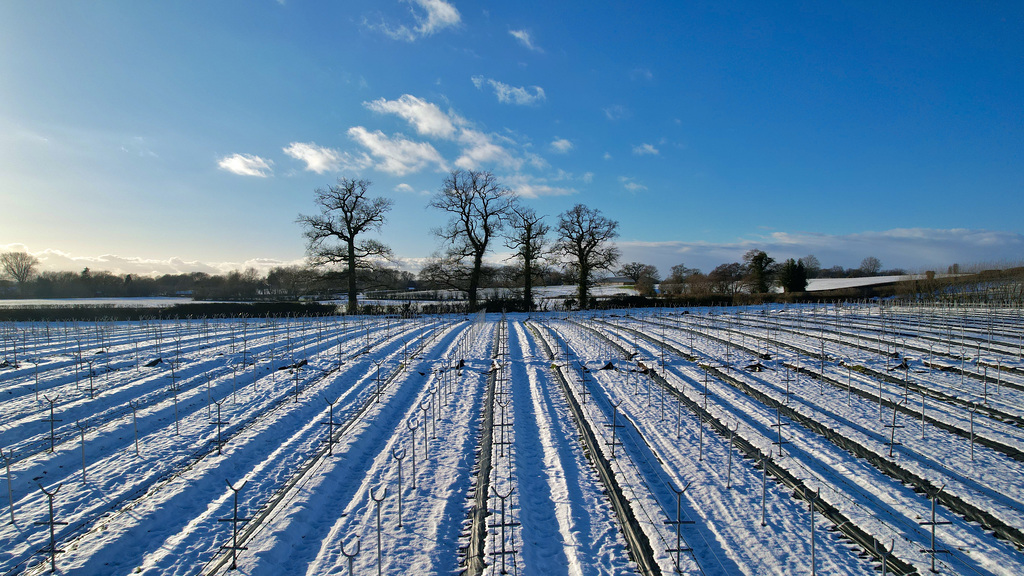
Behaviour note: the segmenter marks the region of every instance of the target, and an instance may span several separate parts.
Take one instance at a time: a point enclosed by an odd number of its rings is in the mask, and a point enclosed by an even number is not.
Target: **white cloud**
[[[584,183],[590,183],[593,181],[594,175],[592,172],[587,172],[583,174],[582,178],[581,178]]]
[[[406,93],[396,100],[387,100],[382,98],[369,102],[365,102],[364,106],[375,112],[386,114],[395,114],[407,121],[422,135],[444,138],[451,138],[456,130],[456,122],[463,123],[461,119],[456,116],[453,122],[453,117],[445,113],[436,105]]]
[[[518,170],[524,162],[515,156],[504,147],[494,142],[491,136],[480,131],[469,129],[463,129],[460,133],[458,140],[464,146],[460,158],[455,161],[456,166],[466,169],[476,169],[487,163],[496,163],[506,167]]]
[[[634,193],[647,190],[647,187],[639,183],[635,182],[633,178],[623,176],[619,178],[620,183],[622,183],[625,189],[632,193]]]
[[[646,68],[639,67],[632,70],[630,74],[631,79],[636,80],[646,80],[648,81],[653,80],[654,76],[652,71]]]
[[[645,143],[640,145],[633,147],[632,151],[634,155],[658,155],[660,151],[651,144]]]
[[[544,52],[541,48],[535,45],[530,34],[527,30],[509,30],[509,34],[516,38],[523,46],[532,51],[539,52]]]
[[[121,146],[121,151],[133,155],[141,157],[157,158],[159,156],[149,148],[149,145],[144,137],[138,136],[127,139]]]
[[[533,105],[545,100],[546,96],[544,90],[540,86],[522,87],[515,87],[493,79],[486,78],[482,76],[474,76],[470,79],[479,90],[485,83],[491,86],[500,102],[519,105]]]
[[[271,167],[273,162],[255,155],[247,154],[235,154],[225,157],[218,161],[218,166],[222,169],[236,174],[245,176],[266,177],[272,173]]]
[[[397,192],[407,194],[414,194],[424,196],[431,194],[427,190],[417,192],[412,186],[406,183],[401,183],[396,185],[394,189]]]
[[[335,172],[341,169],[342,156],[339,151],[329,148],[317,146],[314,142],[307,143],[293,142],[283,149],[284,153],[295,159],[306,162],[306,170],[322,174],[326,172]]]
[[[411,28],[405,25],[394,27],[382,23],[379,28],[386,34],[395,39],[411,42],[423,37],[429,36],[445,28],[457,26],[461,21],[461,17],[457,9],[451,4],[442,0],[403,0],[418,7],[425,13],[425,15],[414,9],[410,9],[417,25]]]
[[[348,129],[348,135],[359,144],[368,150],[369,154],[378,160],[376,169],[399,176],[418,171],[430,165],[435,165],[437,169],[442,170],[446,169],[444,161],[439,152],[429,143],[411,141],[400,135],[389,137],[380,131],[371,132],[361,126],[356,126]]]
[[[608,120],[615,121],[621,120],[629,117],[631,113],[629,109],[621,105],[614,105],[603,108],[605,115]]]
[[[573,149],[574,145],[570,140],[566,139],[556,139],[551,142],[550,146],[553,151],[557,153],[566,153]]]
[[[576,194],[578,191],[574,188],[549,185],[546,179],[542,178],[536,178],[522,174],[518,174],[504,178],[506,185],[520,196],[528,198],[535,198],[543,196],[562,196]]]

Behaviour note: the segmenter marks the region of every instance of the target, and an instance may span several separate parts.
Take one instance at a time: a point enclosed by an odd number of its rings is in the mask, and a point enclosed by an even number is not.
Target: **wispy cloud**
[[[261,177],[266,177],[272,173],[272,161],[250,154],[241,154],[237,153],[230,156],[226,156],[218,161],[218,166],[223,170],[239,175]]]
[[[562,154],[566,153],[572,150],[574,146],[570,140],[566,139],[555,139],[550,143],[550,147],[554,152]]]
[[[406,183],[401,183],[395,186],[394,191],[405,194],[413,194],[423,196],[428,196],[431,192],[427,190],[417,191],[410,185]]]
[[[575,194],[578,192],[575,188],[564,186],[554,186],[549,184],[547,179],[543,178],[537,178],[522,174],[518,174],[504,179],[505,183],[520,196],[528,198],[536,198],[544,196],[562,196]]]
[[[658,155],[660,151],[651,144],[647,143],[644,143],[633,147],[632,151],[634,155],[642,156],[645,155]]]
[[[530,32],[526,30],[509,30],[509,34],[517,39],[521,45],[532,51],[542,53],[543,51],[541,48],[534,44]]]
[[[414,6],[410,10],[416,22],[415,26],[411,27],[404,25],[392,26],[386,23],[381,23],[378,27],[382,32],[395,39],[411,42],[424,37],[432,35],[446,28],[457,26],[461,21],[460,13],[453,5],[443,0],[402,0]]]
[[[146,138],[139,136],[129,138],[129,139],[122,143],[121,147],[121,151],[136,156],[144,158],[158,158],[157,154],[151,150]]]
[[[285,154],[295,159],[306,162],[306,170],[321,174],[328,172],[335,172],[341,170],[342,155],[339,151],[329,148],[317,146],[314,141],[309,143],[293,142],[283,149]]]
[[[437,105],[411,95],[405,94],[395,100],[387,100],[382,98],[369,102],[365,102],[364,106],[372,111],[384,114],[394,114],[409,122],[419,134],[432,137],[451,138],[456,132],[456,122],[461,120],[442,111]]]
[[[444,160],[438,151],[430,143],[412,141],[401,135],[389,137],[380,131],[369,131],[360,125],[348,129],[348,135],[360,145],[367,149],[370,155],[377,159],[376,169],[395,175],[400,176],[417,171],[432,165],[441,170],[447,169]]]
[[[456,166],[466,169],[478,169],[484,165],[494,163],[517,171],[523,165],[523,160],[515,156],[506,148],[494,142],[493,137],[483,132],[471,129],[463,129],[458,138],[463,147],[461,156],[455,162]]]
[[[614,105],[603,108],[603,111],[607,119],[612,121],[616,121],[628,118],[631,114],[630,110],[624,106],[620,105]]]
[[[545,100],[546,96],[544,90],[540,86],[522,87],[514,87],[499,81],[481,76],[473,76],[471,79],[475,86],[480,90],[485,84],[490,86],[494,90],[499,102],[520,105],[533,105]]]
[[[648,81],[653,80],[654,76],[653,72],[649,69],[641,67],[633,69],[630,74],[631,79],[636,80],[646,80]]]
[[[627,177],[623,176],[619,178],[620,183],[622,183],[624,188],[631,193],[635,193],[647,190],[647,187],[635,181],[632,177]]]

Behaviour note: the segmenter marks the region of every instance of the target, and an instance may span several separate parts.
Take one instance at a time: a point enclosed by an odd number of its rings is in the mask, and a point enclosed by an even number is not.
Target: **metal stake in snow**
[[[789,441],[784,441],[782,431],[784,426],[788,426],[790,423],[783,423],[781,419],[781,409],[777,406],[777,421],[775,424],[771,424],[770,426],[776,428],[778,440],[772,443],[774,445],[778,445],[779,449],[779,457],[783,457],[783,444],[789,443]]]
[[[381,505],[386,496],[387,490],[386,485],[379,497],[375,496],[371,491],[370,495],[371,499],[376,503],[376,521],[377,543],[377,572],[378,576],[382,576],[382,537],[381,514]]]
[[[341,551],[343,556],[347,559],[349,576],[354,576],[353,562],[355,557],[359,555],[360,549],[360,542],[358,538],[356,540],[354,552],[350,553],[346,551],[345,547],[344,542],[342,542]]]
[[[732,463],[733,441],[734,434],[737,429],[738,431],[738,421],[735,428],[729,428],[729,443],[728,447],[727,470],[727,489],[731,489],[731,473]]]
[[[944,483],[937,491],[930,495],[931,503],[931,520],[918,523],[923,526],[931,526],[931,543],[930,548],[919,550],[931,556],[931,572],[936,573],[938,572],[935,566],[935,556],[940,553],[948,554],[950,550],[944,549],[937,549],[935,542],[935,527],[938,525],[946,525],[952,523],[949,521],[936,521],[936,504],[939,494],[944,490]]]
[[[216,405],[217,416],[216,421],[212,423],[217,426],[217,438],[214,442],[217,446],[217,454],[222,455],[222,447],[225,442],[222,438],[222,426],[227,423],[222,420],[221,415],[221,406],[222,402],[217,402]]]
[[[520,523],[514,521],[510,522],[506,520],[506,501],[511,495],[515,488],[513,487],[504,495],[498,492],[496,488],[492,487],[492,491],[501,500],[501,520],[500,524],[490,526],[493,528],[501,527],[501,551],[493,553],[501,555],[502,563],[501,574],[507,574],[506,559],[507,555],[517,553],[513,545],[513,550],[507,550],[506,545],[506,529],[520,525]]]
[[[412,481],[411,486],[414,490],[416,487],[416,466],[415,447],[416,443],[415,441],[416,429],[418,424],[415,419],[411,419],[406,422],[407,428],[412,432],[412,438],[410,446],[412,453],[411,452],[412,474]]]
[[[75,425],[79,429],[80,433],[81,444],[82,462],[82,478],[83,484],[87,484],[86,473],[86,463],[85,444],[85,440],[84,433],[85,435],[86,426],[83,426],[80,422],[76,420]]]
[[[10,469],[10,464],[14,457],[13,451],[9,451],[6,455],[1,448],[0,451],[0,457],[4,461],[6,472],[7,486],[11,524],[15,524],[14,508],[13,503],[13,496],[12,479]]]
[[[896,445],[903,445],[900,443],[895,441],[895,437],[896,429],[905,427],[903,425],[899,425],[896,423],[897,411],[897,407],[900,403],[893,402],[892,423],[884,426],[890,428],[890,441],[883,444],[889,446],[889,457],[893,458],[893,450]]]
[[[172,378],[172,383],[171,387],[173,396],[174,403],[175,419],[175,435],[180,435],[178,404],[177,388],[174,384]]]
[[[135,400],[130,400],[129,403],[132,410],[133,425],[134,433],[134,442],[136,454],[138,456],[140,455],[138,439],[137,414],[137,409],[138,407]]]
[[[681,512],[681,499],[683,494],[692,482],[688,482],[681,490],[677,490],[673,484],[669,483],[669,488],[675,493],[677,502],[677,511],[675,520],[666,520],[664,524],[674,525],[676,534],[676,543],[675,548],[668,549],[667,552],[675,552],[675,559],[676,573],[681,573],[681,553],[686,552],[692,552],[692,548],[682,546],[681,531],[682,524],[694,524],[693,520],[683,520]]]
[[[891,554],[894,547],[894,539],[893,539],[888,549],[881,545],[878,540],[873,540],[873,545],[876,555],[880,556],[882,560],[882,576],[887,576],[888,559]]]
[[[321,422],[322,425],[326,425],[328,428],[328,435],[325,441],[328,445],[328,454],[333,456],[333,445],[337,442],[334,438],[334,432],[333,428],[339,424],[334,422],[333,413],[333,407],[335,402],[329,402],[325,396],[324,398],[325,402],[329,405],[329,416],[327,422]]]
[[[852,366],[848,364],[847,366],[848,370],[847,392],[848,402],[848,407],[852,402],[851,390],[852,372]]]
[[[62,486],[60,483],[52,492],[48,492],[41,484],[37,484],[39,487],[48,498],[49,512],[50,521],[38,521],[33,524],[38,525],[49,525],[50,544],[39,552],[46,552],[50,554],[51,573],[56,573],[56,566],[55,557],[57,553],[61,553],[65,550],[56,549],[55,526],[60,525],[66,525],[69,523],[55,521],[53,501],[56,494]]]
[[[759,450],[759,462],[762,469],[762,489],[761,494],[762,498],[761,507],[761,525],[762,527],[766,526],[766,481],[768,468],[768,464],[770,463],[771,459],[770,455],[764,455]]]
[[[230,518],[223,518],[218,520],[222,522],[232,522],[233,530],[232,545],[223,545],[219,548],[231,550],[232,562],[229,568],[231,570],[237,569],[237,552],[243,550],[247,550],[247,547],[240,547],[238,544],[238,524],[250,520],[249,518],[240,518],[238,515],[238,494],[244,487],[247,481],[243,481],[237,489],[228,481],[226,481],[228,487],[232,490],[234,499],[233,506],[233,516]]]
[[[406,455],[405,449],[393,446],[391,451],[393,457],[398,463],[398,476],[399,480],[398,493],[398,527],[402,528],[403,505],[402,496],[403,477],[402,460]]]
[[[621,400],[616,403],[612,403],[613,409],[613,420],[611,424],[604,425],[612,429],[612,440],[606,444],[611,445],[611,452],[610,459],[615,459],[615,447],[622,444],[617,441],[617,429],[623,427],[623,425],[617,425],[617,414],[618,408],[622,402]]]
[[[376,374],[376,402],[379,403],[381,395],[381,384],[380,369],[382,364],[384,360],[380,359],[378,360],[373,360],[377,367]]]
[[[54,414],[54,406],[59,397],[59,395],[51,399],[49,396],[44,395],[44,399],[49,403],[49,416],[48,421],[50,425],[50,452],[53,453],[55,448],[55,440],[56,440],[54,423],[63,421],[60,419],[55,419]]]
[[[427,413],[430,409],[429,404],[422,404],[421,402],[420,408],[423,413],[423,429],[422,434],[424,453],[424,459],[426,460],[429,456],[427,440]]]
[[[809,502],[810,520],[810,533],[811,555],[811,572],[812,576],[816,575],[815,537],[815,511],[816,505],[820,497],[820,486],[813,495],[809,489],[805,487],[804,492],[804,498]]]
[[[973,463],[974,459],[974,417],[980,406],[972,402],[970,405],[972,407],[968,409],[970,416],[970,458]]]
[[[495,400],[501,409],[501,420],[500,424],[494,424],[491,426],[500,428],[499,441],[495,443],[499,446],[499,456],[504,456],[504,446],[512,443],[506,440],[505,428],[511,426],[506,421],[506,416],[507,408],[511,402],[511,394],[504,394],[502,398],[496,398]]]

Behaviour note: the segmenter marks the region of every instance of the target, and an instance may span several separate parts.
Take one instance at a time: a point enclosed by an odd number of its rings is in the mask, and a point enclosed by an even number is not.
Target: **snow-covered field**
[[[995,575],[1024,574],[1024,322],[1020,310],[793,306],[597,313],[423,317],[409,320],[358,317],[0,324],[0,436],[6,497],[0,537],[0,572],[81,574],[298,574],[574,574],[870,574],[924,572]]]

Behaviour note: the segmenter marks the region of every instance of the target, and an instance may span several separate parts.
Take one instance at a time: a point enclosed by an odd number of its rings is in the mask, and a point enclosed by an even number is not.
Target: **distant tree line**
[[[448,216],[446,224],[432,231],[440,244],[417,275],[395,268],[391,247],[367,236],[383,230],[394,200],[370,196],[370,181],[341,178],[333,185],[313,191],[318,214],[297,216],[306,243],[307,265],[275,268],[264,275],[251,268],[219,275],[200,272],[152,277],[97,271],[36,273],[38,259],[24,252],[0,253],[3,278],[0,282],[0,296],[27,298],[127,297],[179,296],[202,300],[252,300],[345,299],[349,313],[358,312],[358,294],[372,292],[444,291],[464,294],[470,311],[481,307],[481,290],[488,290],[484,299],[499,298],[519,301],[513,309],[532,310],[536,302],[532,292],[535,286],[573,284],[577,292],[564,303],[568,307],[588,308],[592,305],[591,292],[598,279],[614,273],[644,297],[662,296],[683,298],[732,297],[737,294],[804,293],[809,279],[903,274],[903,270],[883,270],[878,258],[867,256],[858,268],[845,269],[838,265],[824,270],[814,255],[779,262],[760,249],[746,251],[741,262],[723,263],[707,273],[683,264],[674,265],[664,279],[654,265],[633,261],[617,267],[620,254],[613,241],[618,235],[618,222],[605,217],[600,211],[580,203],[558,215],[554,222],[523,205],[519,197],[488,171],[452,170],[426,206]],[[487,256],[500,244],[513,252],[506,264],[488,263]]]

